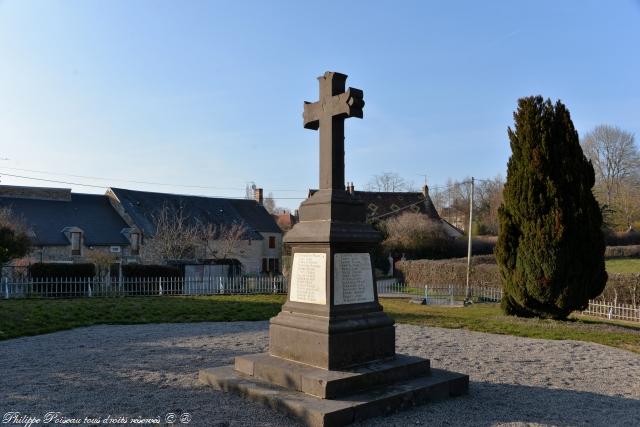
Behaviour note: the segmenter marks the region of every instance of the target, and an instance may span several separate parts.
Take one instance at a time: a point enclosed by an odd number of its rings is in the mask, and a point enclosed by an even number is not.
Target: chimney
[[[428,185],[425,184],[422,188],[422,193],[425,198],[425,199],[429,197],[429,189]]]
[[[354,184],[353,182],[349,182],[347,186],[347,192],[352,195],[354,194]]]
[[[263,189],[261,188],[256,188],[254,191],[254,198],[256,202],[260,205],[263,205]]]

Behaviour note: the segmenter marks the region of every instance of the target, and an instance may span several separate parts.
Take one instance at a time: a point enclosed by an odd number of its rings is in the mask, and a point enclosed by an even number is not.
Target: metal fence
[[[640,322],[640,307],[635,307],[631,305],[613,303],[604,301],[590,300],[588,308],[582,312],[582,314],[616,320],[623,320],[627,321]]]
[[[287,292],[287,279],[283,276],[260,276],[256,277],[173,277],[108,278],[30,278],[9,280],[5,278],[1,283],[0,290],[4,299],[23,298],[63,298],[170,295],[207,295],[230,294],[283,294]]]
[[[131,278],[57,278],[41,279],[29,278],[9,280],[5,277],[0,284],[0,291],[4,299],[31,298],[68,298],[171,295],[267,294],[286,294],[288,290],[288,282],[285,276],[259,276],[255,277],[175,277],[153,278],[149,277]],[[465,300],[465,286],[445,285],[408,285],[391,279],[377,280],[377,288],[379,297],[404,297],[423,298],[426,304],[437,305],[459,305]],[[581,314],[617,320],[640,322],[640,307],[597,300],[590,300],[588,308]],[[472,302],[499,302],[502,297],[502,288],[477,286],[471,288]]]
[[[386,280],[381,280],[377,282],[378,295],[382,297],[406,297],[423,298],[426,304],[439,305],[451,305],[462,304],[466,296],[466,287],[457,285],[409,285],[390,279]],[[499,302],[502,297],[502,288],[482,286],[475,286],[470,289],[471,296],[471,300],[475,302]]]

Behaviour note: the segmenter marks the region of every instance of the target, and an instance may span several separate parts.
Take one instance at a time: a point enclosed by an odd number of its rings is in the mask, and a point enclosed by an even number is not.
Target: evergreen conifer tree
[[[530,317],[536,316],[564,319],[573,311],[583,309],[588,305],[588,300],[601,294],[607,279],[604,263],[604,238],[601,230],[602,215],[591,190],[595,181],[593,167],[583,153],[568,110],[559,100],[555,105],[539,96],[520,99],[514,116],[515,128],[508,131],[512,153],[508,163],[507,179],[504,189],[504,201],[499,211],[500,231],[495,253],[504,290],[502,306],[506,314]]]

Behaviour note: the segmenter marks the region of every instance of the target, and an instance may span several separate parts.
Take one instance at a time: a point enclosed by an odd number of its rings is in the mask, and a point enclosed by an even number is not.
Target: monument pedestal
[[[466,394],[468,390],[468,376],[430,368],[428,360],[412,356],[398,355],[387,361],[376,362],[344,370],[326,370],[272,356],[267,353],[236,357],[235,365],[203,370],[198,374],[200,382],[226,392],[231,392],[289,415],[309,426],[317,427],[342,426],[364,419],[385,414],[431,401]]]
[[[344,190],[344,120],[348,117],[362,117],[362,91],[351,88],[345,91],[346,75],[328,72],[319,78],[321,99],[315,103],[304,103],[304,126],[309,129],[320,130],[320,188],[301,204],[299,211],[300,221],[286,234],[284,242],[291,247],[293,259],[287,300],[279,314],[270,320],[270,353],[236,357],[234,365],[200,371],[199,380],[224,391],[230,391],[290,414],[311,426],[340,426],[365,418],[383,414],[434,399],[463,394],[468,391],[468,375],[430,369],[429,360],[396,354],[394,321],[385,314],[378,300],[370,254],[380,239],[380,234],[366,220],[365,205]]]

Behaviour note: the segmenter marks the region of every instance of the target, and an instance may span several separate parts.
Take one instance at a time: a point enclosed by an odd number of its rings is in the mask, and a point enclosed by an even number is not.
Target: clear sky
[[[3,184],[62,186],[66,185],[14,178],[10,174],[105,186],[220,196],[243,196],[246,183],[252,181],[274,194],[279,205],[295,207],[318,180],[318,134],[302,127],[302,102],[318,99],[317,76],[328,70],[349,74],[348,85],[365,90],[364,120],[348,119],[346,126],[346,178],[362,189],[374,173],[396,172],[419,186],[426,174],[431,186],[472,175],[483,178],[505,173],[509,150],[507,132],[518,97],[540,94],[566,103],[580,135],[601,123],[616,125],[640,137],[640,1],[452,1],[448,2],[400,1],[71,1],[0,0],[0,159],[0,175]],[[126,182],[137,181],[200,186],[204,188]],[[102,192],[101,188],[72,186],[75,191]],[[109,178],[99,180],[60,174]]]

